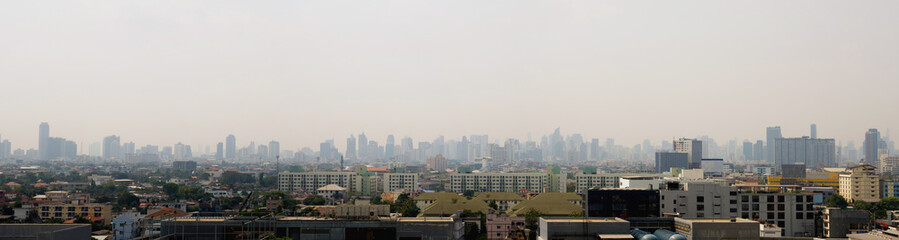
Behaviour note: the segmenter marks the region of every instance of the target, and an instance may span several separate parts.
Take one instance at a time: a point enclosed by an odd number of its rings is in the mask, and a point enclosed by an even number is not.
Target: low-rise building
[[[137,237],[139,237],[142,232],[140,221],[142,217],[139,213],[133,212],[127,212],[123,213],[112,220],[113,236],[113,240],[128,240]]]
[[[498,216],[495,214],[488,214],[486,218],[487,234],[487,240],[502,240],[507,239],[512,231],[521,230],[525,229],[525,217],[518,217]]]
[[[416,191],[419,187],[418,185],[419,177],[417,173],[384,173],[383,176],[383,192],[389,192],[402,191],[410,193]]]
[[[326,198],[335,199],[340,199],[345,198],[347,193],[347,189],[339,186],[335,184],[330,184],[325,186],[324,186],[316,190],[316,194],[320,195]]]
[[[822,219],[823,221],[823,236],[829,238],[846,238],[848,234],[855,234],[869,232],[872,228],[872,216],[870,212],[865,210],[841,209],[837,208],[824,208]]]
[[[675,226],[676,232],[683,235],[689,240],[717,240],[724,239],[747,240],[756,240],[760,238],[759,222],[751,220],[739,218],[733,218],[729,219],[723,218],[675,218]]]
[[[53,218],[62,219],[69,219],[77,217],[85,217],[102,218],[104,224],[110,224],[112,216],[111,211],[112,206],[109,204],[87,203],[89,204],[71,204],[49,203],[47,204],[41,204],[36,206],[38,215],[41,219],[48,220]]]
[[[514,193],[504,192],[483,192],[485,193],[480,193],[474,198],[488,203],[495,202],[496,206],[496,210],[500,212],[504,212],[513,206],[525,200],[524,198]]]
[[[451,188],[453,192],[462,193],[466,191],[483,192],[515,192],[524,189],[534,192],[540,193],[545,191],[548,187],[548,174],[542,173],[455,173],[451,175]]]
[[[634,239],[630,235],[630,222],[619,218],[555,218],[541,217],[539,219],[537,237],[538,240],[566,240],[570,239],[574,240],[587,239],[605,239],[625,236]]]

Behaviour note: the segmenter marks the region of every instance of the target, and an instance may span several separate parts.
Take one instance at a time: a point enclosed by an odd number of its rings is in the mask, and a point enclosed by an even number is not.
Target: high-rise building
[[[686,138],[680,138],[673,142],[675,152],[685,153],[689,154],[688,155],[689,168],[700,168],[703,155],[702,141]]]
[[[867,202],[876,202],[880,201],[880,179],[875,167],[869,164],[863,163],[863,164],[852,166],[848,168],[848,172],[839,175],[839,194],[850,202],[859,201],[859,200]]]
[[[811,124],[810,127],[810,137],[813,139],[817,138],[817,131],[816,124]]]
[[[178,143],[174,145],[174,159],[177,160],[182,160],[186,158],[186,150],[185,145],[180,142],[178,142]]]
[[[774,142],[775,160],[775,166],[778,168],[785,164],[803,164],[810,168],[833,167],[837,166],[836,157],[835,139],[826,139],[803,137],[801,138],[776,138]]]
[[[136,149],[135,148],[135,143],[133,142],[122,143],[123,153],[123,154],[130,155],[136,154],[135,153]]]
[[[121,158],[121,152],[120,137],[115,135],[104,137],[103,142],[103,155],[102,155],[104,159],[115,158]]]
[[[7,140],[2,140],[2,142],[0,142],[0,159],[3,159],[11,157],[11,148],[12,150],[11,143]]]
[[[216,160],[223,160],[224,158],[224,144],[221,142],[220,141],[217,145],[216,150],[216,154],[215,156]]]
[[[753,160],[763,160],[761,159],[765,156],[764,153],[764,142],[761,140],[757,140],[755,144],[753,146]]]
[[[274,159],[280,156],[280,143],[277,141],[272,140],[272,141],[269,142],[268,149],[269,151],[268,156],[270,159]]]
[[[357,147],[357,152],[356,152],[359,158],[360,159],[364,160],[368,160],[369,158],[367,148],[369,144],[368,140],[365,134],[363,132],[359,135]]]
[[[767,127],[766,132],[767,141],[766,154],[765,160],[770,163],[774,163],[774,143],[776,138],[782,138],[781,130],[780,126],[775,126],[773,127]]]
[[[395,154],[395,140],[393,135],[388,135],[385,147],[385,159],[389,160],[393,158]]]
[[[346,144],[345,157],[348,159],[356,159],[356,150],[357,152],[356,143],[356,139],[353,135],[349,135],[351,136],[346,140]]]
[[[39,132],[39,147],[38,152],[39,157],[38,158],[42,160],[46,160],[49,159],[48,151],[49,151],[48,143],[49,139],[49,124],[45,122],[40,123]]]
[[[225,158],[230,160],[234,160],[236,157],[236,139],[234,135],[228,135],[226,139],[225,152]]]
[[[445,157],[441,154],[438,154],[435,156],[427,159],[427,167],[430,169],[437,171],[443,171],[447,169],[447,161]]]
[[[655,152],[656,173],[661,173],[665,172],[670,171],[671,168],[678,168],[685,169],[689,168],[689,154],[681,152]]]
[[[753,143],[747,140],[743,142],[743,149],[744,160],[754,160],[753,157]]]
[[[864,163],[870,164],[874,166],[878,166],[879,152],[880,134],[877,129],[870,129],[865,133],[864,150],[865,154]]]

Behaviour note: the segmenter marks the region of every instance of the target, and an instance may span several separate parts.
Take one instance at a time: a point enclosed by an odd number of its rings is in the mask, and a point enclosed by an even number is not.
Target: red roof
[[[146,216],[146,218],[167,217],[172,217],[185,216],[190,215],[190,214],[183,212],[179,210],[165,207],[162,208],[162,209]]]
[[[387,170],[387,168],[385,167],[369,167],[368,166],[367,171],[372,172],[386,172]]]

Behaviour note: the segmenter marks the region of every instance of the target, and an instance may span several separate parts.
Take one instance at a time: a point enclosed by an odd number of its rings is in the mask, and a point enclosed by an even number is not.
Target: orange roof
[[[179,210],[165,207],[162,208],[162,209],[146,216],[146,218],[167,217],[172,217],[185,216],[190,215],[190,214],[183,212]]]
[[[367,171],[374,172],[386,172],[387,170],[387,168],[385,167],[369,167],[368,166]]]
[[[99,222],[104,220],[104,219],[99,217],[87,216],[87,217],[83,219],[86,219],[92,222]],[[74,221],[78,218],[73,218],[68,220],[67,220],[62,223],[67,224],[71,224],[75,223]]]

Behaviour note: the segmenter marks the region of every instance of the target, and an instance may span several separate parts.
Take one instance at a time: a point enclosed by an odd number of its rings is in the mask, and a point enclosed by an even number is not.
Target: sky
[[[563,134],[581,133],[587,138],[613,138],[623,146],[708,134],[719,142],[765,139],[765,126],[782,126],[784,137],[808,136],[809,124],[817,123],[819,136],[860,145],[868,128],[897,129],[899,73],[899,1],[343,1],[272,1],[10,1],[0,4],[0,137],[13,143],[13,148],[36,148],[39,122],[50,122],[52,136],[75,140],[81,148],[114,134],[139,146],[183,144],[213,145],[233,133],[240,145],[279,140],[283,149],[314,148],[325,139],[333,139],[342,150],[348,135],[362,132],[383,145],[387,134],[412,137],[416,141],[430,141],[442,134],[451,140],[472,134],[489,134],[492,139],[539,137],[560,126]]]

